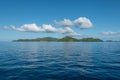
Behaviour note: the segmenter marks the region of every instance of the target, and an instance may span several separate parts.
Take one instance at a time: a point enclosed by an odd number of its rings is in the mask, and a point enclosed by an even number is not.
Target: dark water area
[[[120,80],[120,42],[0,42],[0,80]]]

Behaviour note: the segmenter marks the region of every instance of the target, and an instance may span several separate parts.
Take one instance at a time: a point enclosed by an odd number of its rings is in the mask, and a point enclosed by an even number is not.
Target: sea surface
[[[120,42],[0,42],[0,80],[120,80]]]

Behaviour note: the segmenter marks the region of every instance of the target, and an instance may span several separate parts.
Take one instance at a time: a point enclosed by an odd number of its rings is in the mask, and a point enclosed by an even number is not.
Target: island
[[[70,36],[68,36],[64,37],[59,39],[60,38],[47,37],[42,38],[28,39],[24,39],[12,40],[15,42],[103,42],[103,40],[96,38],[84,38],[80,39],[74,38]]]

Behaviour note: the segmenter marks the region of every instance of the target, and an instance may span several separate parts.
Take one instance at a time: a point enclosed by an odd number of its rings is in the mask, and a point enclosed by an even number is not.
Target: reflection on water
[[[0,80],[74,80],[119,80],[120,78],[120,60],[119,62],[120,56],[120,43],[110,43],[108,42],[98,43],[73,42],[17,42],[2,42],[0,48]]]

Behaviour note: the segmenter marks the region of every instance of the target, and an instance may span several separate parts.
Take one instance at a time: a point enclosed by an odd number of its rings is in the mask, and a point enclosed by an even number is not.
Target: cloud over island
[[[71,36],[81,36],[83,35],[76,32],[71,28],[74,27],[81,29],[86,29],[94,27],[93,26],[92,22],[90,21],[91,20],[85,17],[81,17],[72,21],[69,19],[65,19],[62,21],[56,21],[55,19],[54,23],[55,21],[55,24],[62,26],[58,28],[54,27],[50,24],[43,24],[40,26],[39,26],[35,24],[23,24],[23,25],[19,27],[13,26],[5,27],[5,29],[16,30],[16,31],[25,32],[37,32],[52,33],[58,33],[65,34]]]

